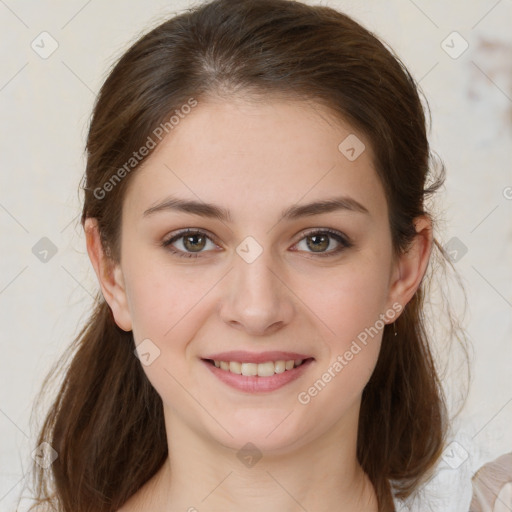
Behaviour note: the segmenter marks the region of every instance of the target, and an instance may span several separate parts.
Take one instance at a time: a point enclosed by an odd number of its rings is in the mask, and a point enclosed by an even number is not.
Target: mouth
[[[290,371],[302,365],[313,358],[307,358],[305,359],[296,359],[269,361],[260,363],[233,361],[226,361],[209,359],[205,360],[210,364],[227,372],[248,377],[271,377],[276,374],[281,374],[287,371]]]
[[[254,354],[246,352],[228,352],[230,353],[214,354],[202,359],[209,371],[222,382],[235,389],[248,393],[267,392],[276,390],[299,378],[316,359],[307,355],[287,352],[270,352],[259,354]]]

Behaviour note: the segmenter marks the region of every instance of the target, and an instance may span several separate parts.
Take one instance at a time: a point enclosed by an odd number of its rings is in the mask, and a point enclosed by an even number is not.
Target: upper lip
[[[306,359],[312,358],[312,356],[294,352],[276,351],[272,351],[257,353],[242,351],[231,351],[212,354],[202,358],[217,361],[223,361],[227,362],[232,361],[254,363],[262,363],[272,361]]]

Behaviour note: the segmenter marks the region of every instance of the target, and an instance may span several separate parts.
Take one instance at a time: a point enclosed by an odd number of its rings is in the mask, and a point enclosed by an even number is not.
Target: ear
[[[390,283],[389,298],[390,304],[399,303],[403,308],[409,302],[420,285],[426,271],[429,261],[433,243],[432,224],[430,217],[426,215],[415,218],[414,222],[416,231],[416,235],[407,251],[399,255],[394,265],[394,269],[392,279]]]
[[[132,323],[129,311],[124,281],[124,277],[119,264],[115,263],[105,255],[101,241],[98,226],[97,219],[88,217],[85,221],[84,226],[88,254],[98,279],[104,297],[111,309],[117,325],[122,329],[126,331],[132,330]]]

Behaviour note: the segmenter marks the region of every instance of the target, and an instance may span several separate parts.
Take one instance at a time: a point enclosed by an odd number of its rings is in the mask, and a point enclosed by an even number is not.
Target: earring
[[[394,336],[397,336],[398,332],[397,334],[396,323],[397,322],[393,322],[394,332]]]

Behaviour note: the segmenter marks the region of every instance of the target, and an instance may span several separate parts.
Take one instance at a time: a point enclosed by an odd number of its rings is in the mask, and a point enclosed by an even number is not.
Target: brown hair
[[[157,127],[192,97],[199,101],[209,95],[229,98],[229,94],[280,95],[287,98],[306,99],[324,106],[367,136],[373,150],[375,167],[386,192],[394,254],[406,251],[415,235],[414,218],[426,214],[424,201],[444,183],[444,166],[434,178],[424,112],[415,81],[400,60],[373,35],[349,17],[333,9],[284,0],[217,0],[197,7],[168,20],[138,40],[118,61],[103,85],[96,102],[88,135],[82,223],[89,217],[97,219],[104,249],[114,262],[120,260],[119,239],[123,196],[134,169],[111,187],[105,186],[138,148],[142,147]],[[51,466],[52,482],[48,471],[35,466],[37,501],[66,512],[114,512],[158,471],[168,454],[161,399],[149,382],[133,352],[133,336],[117,327],[108,305],[99,293],[93,314],[58,365],[67,369],[57,397],[47,415],[37,443],[48,442],[59,454]],[[386,326],[376,368],[362,395],[357,454],[376,491],[381,512],[393,510],[392,495],[407,498],[429,475],[443,450],[447,426],[447,408],[429,343],[423,311],[426,279],[396,321],[397,337],[392,326]],[[436,239],[433,244],[444,259],[449,259]]]

